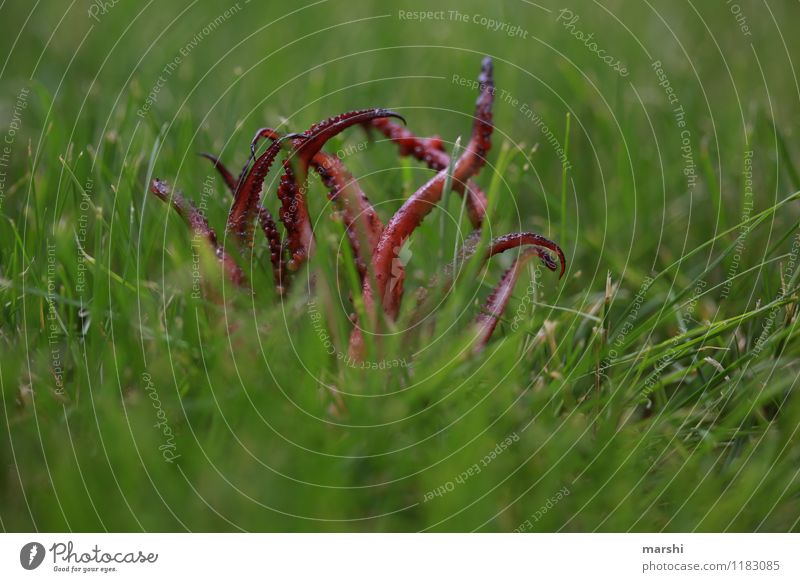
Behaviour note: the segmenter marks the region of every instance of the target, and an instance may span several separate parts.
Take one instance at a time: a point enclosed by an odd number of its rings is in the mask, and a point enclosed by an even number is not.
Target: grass
[[[398,18],[398,10],[431,10],[428,4],[388,7],[382,2],[308,4],[290,13],[245,2],[209,29],[226,8],[190,2],[180,6],[117,4],[96,20],[54,2],[2,6],[2,118],[18,118],[0,197],[0,444],[0,525],[4,530],[531,531],[795,531],[800,517],[798,285],[798,87],[790,56],[800,54],[787,25],[800,17],[798,5],[746,6],[750,36],[725,9],[676,3],[574,2],[575,26],[628,66],[629,77],[610,69],[567,27],[553,4],[458,2],[440,7],[520,25],[528,37],[510,36],[470,21],[411,21]],[[495,144],[479,182],[489,193],[491,234],[533,229],[564,244],[569,266],[563,281],[532,265],[487,350],[470,357],[471,320],[512,256],[497,257],[485,273],[469,263],[449,295],[433,290],[427,319],[371,348],[385,366],[363,370],[336,356],[346,351],[351,294],[358,301],[357,279],[319,183],[309,193],[319,251],[286,301],[276,299],[263,243],[246,269],[258,293],[250,295],[226,286],[211,257],[200,256],[203,296],[194,298],[192,238],[173,212],[146,193],[151,176],[167,179],[199,203],[220,233],[229,201],[219,180],[203,193],[211,169],[195,153],[209,150],[238,168],[255,128],[284,122],[294,131],[340,111],[369,106],[394,107],[422,135],[441,134],[450,148],[469,128],[475,92],[456,80],[475,78],[483,53],[495,57]],[[385,220],[430,173],[415,163],[398,159],[392,146],[351,129],[329,148],[340,151]],[[468,228],[459,196],[449,196],[408,243],[408,289],[397,330],[410,326],[415,289],[440,272]],[[652,62],[659,60],[678,102],[670,103]],[[166,77],[148,112],[138,116],[161,74]],[[569,170],[558,157],[568,142]]]

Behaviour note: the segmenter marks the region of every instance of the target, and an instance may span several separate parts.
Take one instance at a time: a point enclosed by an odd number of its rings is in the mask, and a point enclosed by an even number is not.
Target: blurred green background
[[[796,324],[797,209],[800,101],[797,2],[647,2],[629,1],[377,2],[120,2],[5,2],[0,8],[0,117],[4,134],[0,207],[0,378],[3,408],[0,431],[0,524],[4,530],[215,531],[595,531],[796,531],[800,517]],[[262,240],[248,269],[257,291],[252,297],[223,285],[208,262],[209,288],[201,301],[193,298],[190,234],[168,208],[146,193],[150,176],[165,178],[198,202],[211,169],[196,152],[211,151],[238,170],[257,127],[275,126],[295,131],[341,111],[381,105],[401,112],[417,135],[441,135],[448,147],[469,134],[476,91],[463,81],[476,78],[483,54],[495,59],[494,146],[478,182],[498,196],[492,233],[533,230],[560,242],[569,261],[565,279],[531,268],[488,349],[475,359],[461,354],[480,303],[513,257],[499,257],[480,281],[465,281],[428,323],[394,339],[386,356],[409,364],[386,370],[356,370],[329,354],[319,330],[346,352],[348,286],[334,249],[341,236],[315,180],[309,198],[320,249],[310,266],[323,327],[310,318],[305,284],[282,303],[275,298]],[[385,219],[432,173],[355,127],[332,143]],[[455,243],[459,200],[453,196],[428,218],[412,241],[407,300],[442,266]],[[221,233],[229,201],[219,179],[206,202],[209,221]],[[568,148],[569,169],[564,174],[558,148]],[[530,279],[541,283],[531,302]]]

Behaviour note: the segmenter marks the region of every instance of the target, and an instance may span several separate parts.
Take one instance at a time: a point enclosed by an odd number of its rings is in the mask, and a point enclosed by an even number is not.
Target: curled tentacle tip
[[[378,112],[383,117],[392,117],[400,120],[404,125],[408,125],[406,119],[400,114],[392,110],[386,109],[379,109]]]
[[[533,235],[537,240],[536,244],[542,249],[540,256],[549,270],[556,271],[560,266],[559,276],[559,280],[564,276],[566,269],[566,259],[563,251],[559,245],[553,241],[539,235]],[[555,253],[558,263],[550,253]]]
[[[557,245],[557,252],[559,261],[561,267],[559,275],[559,280],[563,278],[566,268],[566,260],[562,249]]]

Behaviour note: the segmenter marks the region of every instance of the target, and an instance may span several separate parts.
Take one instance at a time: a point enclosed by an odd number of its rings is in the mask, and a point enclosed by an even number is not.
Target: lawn
[[[800,312],[800,143],[796,127],[800,114],[800,42],[791,24],[800,21],[798,2],[577,1],[566,7],[548,0],[363,2],[72,2],[0,3],[0,292],[0,528],[13,531],[797,531],[800,523]],[[424,317],[415,309],[431,279],[440,276],[471,229],[458,195],[446,195],[403,247],[407,291],[396,323],[363,361],[347,357],[351,314],[359,309],[360,289],[341,220],[332,220],[325,187],[311,174],[307,194],[317,245],[283,299],[275,291],[266,240],[257,232],[254,253],[240,259],[253,292],[234,287],[175,212],[148,192],[151,178],[165,179],[198,204],[222,240],[231,196],[201,152],[212,152],[237,171],[247,159],[251,137],[263,125],[296,132],[342,111],[383,106],[401,113],[418,136],[440,135],[448,152],[469,139],[482,57],[492,56],[496,86],[492,148],[477,181],[491,201],[484,229],[493,235],[532,230],[558,242],[567,256],[564,278],[530,261],[487,348],[476,354],[474,318],[515,254],[497,255],[486,267],[429,290]],[[433,172],[382,138],[354,126],[327,144],[358,180],[385,222]],[[278,163],[267,177],[265,203],[277,217]]]

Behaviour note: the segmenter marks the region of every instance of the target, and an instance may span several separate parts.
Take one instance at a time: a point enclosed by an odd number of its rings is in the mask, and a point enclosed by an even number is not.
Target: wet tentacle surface
[[[372,252],[379,240],[383,229],[383,223],[374,208],[356,180],[345,167],[341,160],[336,156],[320,152],[312,160],[312,166],[329,192],[328,196],[342,216],[358,269],[362,279],[371,260]]]
[[[156,178],[151,183],[151,192],[164,202],[171,203],[176,212],[184,219],[192,232],[207,241],[229,280],[238,286],[245,286],[246,279],[242,270],[231,256],[227,254],[218,241],[216,233],[209,225],[205,217],[195,206],[191,201],[187,200],[178,192],[173,192],[167,183]]]
[[[252,241],[255,217],[261,202],[261,191],[267,175],[282,147],[282,142],[276,139],[256,160],[244,179],[240,181],[234,194],[234,200],[229,213],[226,228],[243,248],[248,248],[252,247]]]
[[[323,120],[302,133],[281,134],[273,128],[259,128],[250,144],[250,154],[237,178],[214,154],[200,154],[214,165],[233,197],[225,229],[243,250],[251,250],[256,221],[267,240],[275,283],[280,296],[286,293],[291,271],[296,271],[313,251],[314,235],[306,200],[308,172],[311,168],[319,175],[331,202],[342,220],[362,282],[362,296],[371,325],[375,327],[380,310],[391,320],[396,319],[404,291],[405,265],[400,259],[400,250],[407,239],[439,203],[449,178],[451,188],[464,196],[469,219],[476,229],[467,239],[456,260],[443,269],[446,287],[452,284],[454,265],[462,264],[476,252],[487,205],[485,196],[473,179],[486,163],[486,157],[491,147],[494,86],[491,59],[483,59],[479,78],[479,90],[470,139],[453,164],[439,136],[420,138],[393,119],[404,118],[391,110],[379,108],[355,110]],[[385,225],[358,183],[339,158],[321,151],[326,143],[344,130],[357,124],[376,129],[397,145],[401,155],[414,157],[438,173],[409,197]],[[533,257],[538,257],[548,269],[564,274],[566,263],[564,253],[555,242],[532,232],[519,232],[495,238],[485,247],[481,266],[493,256],[514,249],[520,249],[518,256],[488,298],[476,320],[478,334],[477,351],[486,345],[496,328],[525,264]],[[151,183],[151,192],[161,199],[172,203],[194,234],[206,240],[229,279],[237,285],[246,286],[245,275],[233,258],[226,253],[202,213],[179,193],[173,193],[167,184],[157,179]],[[279,153],[285,150],[277,193],[280,206],[278,217],[285,227],[285,240],[261,197],[265,181]],[[352,357],[362,357],[363,337],[358,323],[351,334],[350,350]],[[263,153],[256,155],[260,140],[272,140]]]
[[[307,259],[313,248],[313,233],[305,199],[306,185],[308,169],[314,158],[328,141],[346,129],[355,125],[363,124],[379,118],[397,118],[405,121],[398,113],[382,108],[372,108],[347,112],[327,119],[313,125],[304,133],[291,135],[292,150],[284,165],[284,171],[278,187],[278,195],[282,205],[279,217],[286,227],[288,248],[290,256],[287,266],[292,271],[297,270]]]
[[[392,317],[396,315],[401,297],[401,293],[392,293],[387,296],[386,290],[392,279],[392,265],[397,253],[411,234],[421,223],[441,199],[444,186],[447,180],[447,170],[442,170],[412,195],[402,206],[388,223],[373,256],[373,260],[377,289],[373,290],[365,287],[364,295],[372,298],[381,297],[384,311]],[[488,57],[483,60],[479,81],[481,89],[476,104],[476,113],[471,137],[464,150],[455,164],[452,177],[452,183],[464,183],[482,168],[491,145],[491,137],[493,129],[491,108],[493,101],[494,91],[492,63]]]
[[[371,122],[371,127],[375,128],[392,141],[397,144],[401,155],[413,157],[418,160],[424,162],[431,170],[442,171],[449,167],[451,157],[445,152],[443,141],[437,136],[429,138],[422,138],[418,137],[405,127],[389,119],[376,119]],[[479,228],[482,224],[488,204],[486,196],[480,188],[473,180],[469,180],[466,184],[453,182],[452,186],[454,190],[463,196],[467,196],[466,204],[468,216],[474,228]]]
[[[478,329],[478,334],[474,350],[479,351],[485,347],[495,330],[511,298],[515,286],[528,261],[533,257],[540,256],[536,249],[531,249],[523,252],[505,272],[500,281],[486,300],[476,318],[476,322]]]

